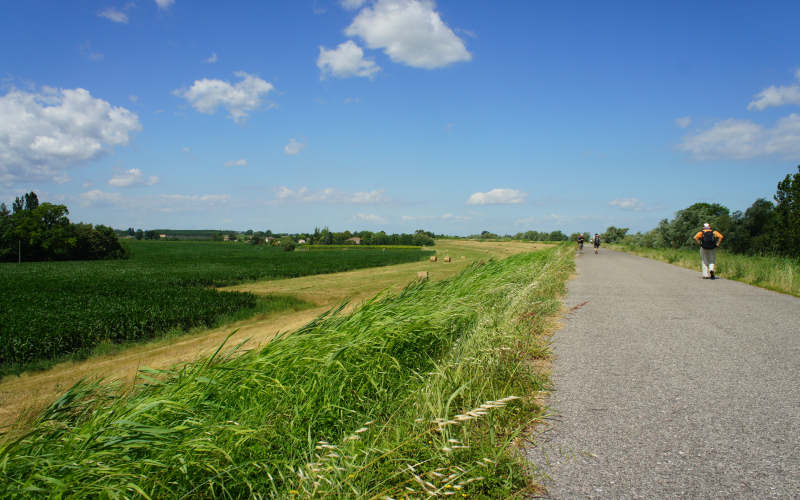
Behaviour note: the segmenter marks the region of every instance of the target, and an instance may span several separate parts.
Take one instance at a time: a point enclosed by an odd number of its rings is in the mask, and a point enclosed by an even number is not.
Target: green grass
[[[377,296],[346,316],[334,311],[254,352],[223,348],[211,357],[172,371],[144,371],[137,387],[124,397],[116,397],[114,388],[98,384],[79,384],[53,403],[24,434],[8,439],[0,448],[0,496],[7,498],[37,497],[174,498],[387,498],[441,496],[452,492],[459,498],[506,498],[524,494],[529,481],[522,458],[514,453],[513,441],[539,413],[530,395],[544,387],[548,380],[532,368],[529,360],[547,356],[547,342],[543,335],[558,313],[565,280],[572,270],[571,249],[564,246],[472,266],[457,276],[438,282],[416,282],[398,294]]]
[[[754,256],[735,254],[730,253],[721,248],[716,251],[716,275],[728,279],[740,281],[756,286],[800,297],[800,260],[786,257]],[[701,262],[698,250],[680,249],[659,249],[614,245],[613,248],[645,257],[696,270],[700,273]]]
[[[285,252],[280,249],[230,243],[138,241],[125,241],[130,258],[117,261],[13,263],[0,264],[0,375],[19,371],[68,356],[85,356],[97,345],[108,342],[120,344],[155,338],[171,331],[215,326],[223,318],[245,311],[258,312],[257,300],[254,294],[237,292],[218,292],[213,287],[260,279],[285,278],[409,262],[426,258],[427,253],[409,249],[390,250],[368,249],[357,251],[334,250],[323,252]],[[266,299],[274,308],[291,307],[284,298]]]

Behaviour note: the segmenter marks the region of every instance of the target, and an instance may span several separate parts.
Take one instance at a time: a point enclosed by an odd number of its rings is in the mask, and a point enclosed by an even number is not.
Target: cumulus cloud
[[[211,56],[204,60],[204,62],[211,64],[218,62],[218,58],[216,53],[214,52],[212,52]]]
[[[345,31],[348,36],[362,38],[369,49],[381,49],[394,61],[418,68],[432,69],[446,66],[458,62],[471,60],[471,55],[467,50],[464,43],[441,19],[432,0],[378,0],[374,5],[363,8]]]
[[[159,9],[166,9],[170,7],[174,4],[175,0],[155,0],[156,3]]]
[[[336,49],[327,50],[322,46],[319,47],[320,53],[317,61],[317,65],[321,73],[321,79],[329,75],[339,78],[358,77],[364,77],[372,79],[377,72],[381,69],[374,61],[365,59],[363,51],[354,41],[349,40],[339,45]]]
[[[133,132],[142,130],[137,115],[126,108],[113,106],[106,101],[92,97],[89,91],[84,89],[58,89],[46,87],[38,94],[13,89],[0,98],[0,182],[18,182],[51,181],[65,178],[65,170],[75,165],[95,159],[108,152],[115,146],[127,145]]]
[[[451,213],[446,213],[441,215],[432,215],[416,216],[404,215],[400,218],[404,221],[433,221],[437,220],[440,221],[463,222],[471,220],[471,217],[465,216],[455,215]]]
[[[616,207],[624,210],[637,211],[641,211],[645,209],[645,203],[637,198],[622,198],[613,200],[608,203],[609,206]]]
[[[247,161],[246,159],[241,159],[237,160],[230,160],[225,162],[224,164],[226,167],[241,166],[246,166],[248,162]]]
[[[760,111],[772,106],[795,105],[800,104],[800,85],[796,84],[789,86],[771,86],[756,95],[754,100],[749,103],[747,109],[751,110],[755,109]],[[796,78],[800,81],[800,68],[795,73]]]
[[[300,142],[293,138],[290,138],[289,143],[285,146],[284,151],[285,149],[285,154],[290,155],[296,155],[300,153],[304,149],[305,145],[304,143]]]
[[[107,8],[102,10],[96,14],[100,17],[105,18],[117,23],[122,23],[127,24],[129,21],[127,14],[124,12],[116,9],[112,7]]]
[[[142,171],[137,168],[115,173],[108,182],[111,185],[117,187],[128,187],[144,185],[147,186],[151,186],[159,182],[159,177],[153,176],[145,177]]]
[[[356,219],[367,222],[374,223],[386,223],[386,218],[373,214],[360,213],[356,215]]]
[[[771,128],[760,125],[748,120],[727,119],[716,123],[708,130],[686,137],[677,148],[690,153],[696,158],[705,160],[726,158],[747,159],[762,156],[776,155],[788,157],[800,154],[800,115],[792,114],[781,119]]]
[[[234,74],[243,80],[233,85],[226,81],[214,79],[208,79],[196,80],[189,89],[179,89],[172,91],[174,95],[186,99],[196,111],[206,114],[214,114],[219,106],[225,107],[234,121],[239,123],[245,119],[251,111],[258,109],[262,104],[262,95],[274,90],[274,85],[259,78],[240,71]]]
[[[123,200],[122,196],[117,193],[110,193],[95,189],[81,194],[79,197],[80,201],[83,206],[100,206],[119,205]]]
[[[680,117],[675,119],[675,124],[681,128],[686,128],[690,125],[692,120],[691,116],[687,116],[685,117]]]
[[[79,203],[84,206],[90,206],[105,207],[123,210],[152,211],[161,212],[199,212],[204,213],[211,209],[227,204],[232,197],[227,194],[204,194],[198,195],[176,194],[166,194],[151,196],[124,196],[120,193],[106,192],[95,189],[83,193],[78,196]]]
[[[348,10],[355,10],[359,9],[362,5],[366,3],[366,0],[340,0],[340,5],[344,8]]]
[[[344,192],[331,188],[326,188],[321,190],[313,191],[305,187],[294,190],[282,185],[277,191],[277,201],[284,202],[325,203],[352,204],[373,204],[388,201],[383,190],[376,190],[364,192],[356,192],[352,193]]]
[[[510,189],[496,188],[486,192],[477,192],[472,194],[466,204],[473,205],[507,204],[516,204],[523,203],[527,195],[528,194],[515,189]]]

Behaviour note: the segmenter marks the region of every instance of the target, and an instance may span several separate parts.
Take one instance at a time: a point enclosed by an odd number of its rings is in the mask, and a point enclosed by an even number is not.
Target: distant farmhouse
[[[356,245],[360,245],[362,240],[361,239],[360,237],[352,237],[345,240],[346,243],[351,243]]]

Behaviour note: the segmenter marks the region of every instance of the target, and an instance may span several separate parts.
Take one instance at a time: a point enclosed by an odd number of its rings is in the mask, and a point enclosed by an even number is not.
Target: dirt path
[[[131,384],[140,367],[165,368],[190,361],[213,352],[232,331],[238,328],[238,332],[230,340],[231,345],[249,339],[246,345],[252,348],[263,344],[281,332],[297,329],[325,311],[347,299],[351,299],[351,307],[385,289],[397,290],[414,280],[418,271],[428,271],[431,280],[444,279],[460,271],[473,262],[490,258],[502,258],[515,253],[535,250],[542,246],[517,242],[481,242],[454,240],[438,240],[435,248],[439,257],[437,262],[419,262],[339,273],[251,283],[226,289],[250,291],[257,294],[277,293],[295,295],[319,306],[312,309],[252,318],[225,326],[180,337],[141,344],[112,355],[95,357],[81,362],[65,362],[46,371],[6,377],[0,380],[0,429],[24,420],[51,402],[60,394],[81,379],[99,377]],[[443,256],[450,256],[453,262],[443,263]]]
[[[727,280],[701,280],[699,265],[694,271],[602,248],[599,256],[589,252],[576,257],[577,277],[569,283],[565,327],[554,335],[553,392],[550,403],[554,413],[549,429],[536,437],[540,446],[528,451],[534,464],[540,465],[551,498],[798,498],[800,491],[800,299]]]

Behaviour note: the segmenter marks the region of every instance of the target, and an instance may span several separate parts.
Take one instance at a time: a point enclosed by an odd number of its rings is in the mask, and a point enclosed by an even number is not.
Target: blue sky
[[[487,230],[504,234],[534,229],[599,232],[612,225],[645,231],[696,201],[716,202],[743,211],[758,197],[772,198],[778,181],[800,164],[800,11],[799,2],[672,2],[658,7],[646,2],[588,2],[357,0],[323,0],[214,2],[197,0],[71,1],[28,0],[0,5],[0,201],[34,189],[42,200],[67,204],[71,220],[128,228],[221,228],[305,232],[321,227],[409,232],[419,228],[461,236]]]

